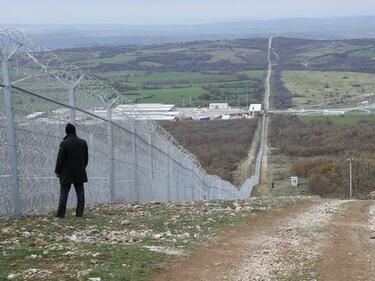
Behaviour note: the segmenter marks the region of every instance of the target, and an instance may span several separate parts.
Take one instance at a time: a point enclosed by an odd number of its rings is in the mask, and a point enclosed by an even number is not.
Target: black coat
[[[79,138],[74,134],[66,136],[60,145],[57,159],[56,164],[55,173],[59,176],[60,184],[84,183],[87,182],[87,176],[86,169],[88,162],[88,149],[86,141]]]

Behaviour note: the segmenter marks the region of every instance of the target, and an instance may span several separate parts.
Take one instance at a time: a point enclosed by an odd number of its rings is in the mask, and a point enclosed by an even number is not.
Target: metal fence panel
[[[63,138],[65,124],[69,121],[76,125],[78,136],[86,140],[89,148],[88,182],[86,186],[86,200],[87,204],[126,202],[210,200],[220,199],[231,200],[249,197],[253,189],[259,182],[264,143],[262,138],[256,164],[255,175],[250,178],[239,188],[215,176],[207,174],[193,155],[178,144],[176,140],[157,124],[128,118],[125,114],[121,120],[111,120],[110,111],[93,111],[94,108],[103,107],[112,108],[111,96],[118,95],[113,89],[83,73],[78,69],[63,63],[53,54],[43,52],[19,53],[17,58],[23,66],[8,60],[9,56],[5,57],[2,48],[2,33],[0,29],[0,56],[3,52],[2,89],[0,99],[0,219],[16,215],[45,212],[56,208],[59,194],[59,182],[53,172],[59,144]],[[68,203],[71,208],[75,203],[75,196],[71,195]],[[38,74],[24,78],[23,72]],[[265,132],[265,118],[263,118],[262,137]],[[11,78],[17,81],[16,85],[10,83]],[[9,77],[10,72],[14,77]]]

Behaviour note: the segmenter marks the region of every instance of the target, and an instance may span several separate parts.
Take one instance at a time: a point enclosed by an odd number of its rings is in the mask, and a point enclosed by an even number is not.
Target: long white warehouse
[[[127,115],[130,117],[139,119],[144,120],[174,120],[178,117],[178,112],[176,109],[175,105],[171,104],[151,103],[142,103],[138,104],[125,104],[119,105],[114,109],[114,113]]]

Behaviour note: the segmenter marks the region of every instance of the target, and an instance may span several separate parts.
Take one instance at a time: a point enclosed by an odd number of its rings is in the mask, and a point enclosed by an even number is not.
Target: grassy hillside
[[[206,105],[210,102],[227,101],[233,105],[238,103],[238,96],[242,105],[246,105],[248,96],[251,102],[259,101],[262,96],[262,91],[263,87],[262,82],[264,74],[264,70],[249,70],[234,73],[211,71],[197,71],[175,72],[171,71],[165,72],[124,71],[99,73],[98,76],[108,80],[126,97],[134,102],[154,102],[173,103],[179,106],[190,104],[190,96],[193,105]]]
[[[63,60],[73,63],[92,75],[105,80],[118,90],[122,98],[121,102],[154,102],[173,103],[177,105],[205,106],[212,102],[227,102],[232,105],[245,106],[249,103],[258,103],[263,101],[265,70],[268,64],[267,60],[268,38],[242,40],[203,41],[146,46],[129,46],[78,48],[56,51]],[[273,43],[272,59],[275,65],[272,77],[272,87],[271,106],[278,108],[287,108],[295,106],[303,106],[347,104],[355,103],[357,92],[372,91],[375,66],[373,58],[375,39],[347,40],[332,40],[328,41],[286,38],[274,38]],[[45,81],[35,79],[34,81],[23,81],[21,85],[34,91],[55,97],[62,101],[66,100],[66,92],[61,85],[52,79]],[[34,69],[17,69],[11,73],[14,80],[21,78],[19,73],[37,71]],[[94,101],[83,105],[93,107]]]
[[[355,51],[350,53],[351,56],[359,57],[370,58],[375,59],[375,49],[373,48],[371,49],[364,49]]]
[[[310,71],[282,71],[282,80],[285,86],[291,94],[293,105],[297,107],[324,107],[328,106],[332,107],[339,106],[356,106],[357,102],[373,98],[375,94],[375,74],[348,72],[332,72]]]
[[[120,92],[123,98],[135,102],[154,102],[173,103],[179,106],[191,104],[195,106],[207,105],[211,102],[228,102],[232,105],[237,105],[239,100],[242,107],[250,102],[258,102],[262,101],[264,71],[267,65],[267,39],[250,39],[248,40],[218,41],[209,41],[141,47],[117,47],[83,48],[58,51],[60,55],[65,59],[78,65],[98,77],[106,80]]]
[[[372,92],[373,85],[368,79],[373,80],[372,76],[368,75],[375,73],[375,65],[371,55],[375,45],[375,39],[347,40],[328,40],[330,41],[283,38],[275,38],[273,42],[274,52],[272,58],[275,63],[274,74],[272,78],[272,85],[273,95],[271,98],[271,106],[279,108],[289,108],[295,106],[309,106],[321,104],[335,105],[345,103],[341,100],[356,99],[355,93],[361,92],[361,88],[366,87]],[[348,76],[347,81],[340,81],[341,76]],[[365,73],[366,76],[362,76],[356,73]],[[349,72],[349,75],[341,75],[345,72]],[[334,77],[336,72],[339,77]],[[366,85],[368,81],[371,85]]]

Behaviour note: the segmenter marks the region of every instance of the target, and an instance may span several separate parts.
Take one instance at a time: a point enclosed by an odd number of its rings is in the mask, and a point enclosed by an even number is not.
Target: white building
[[[341,110],[323,110],[323,115],[330,115],[334,116],[341,115],[345,115],[345,111]]]
[[[209,109],[228,109],[230,108],[228,104],[229,103],[210,103],[209,105]]]
[[[125,104],[117,106],[114,110],[114,114],[124,114],[131,118],[134,118],[140,120],[174,120],[178,117],[178,112],[176,109],[175,105],[171,104],[149,103],[142,103],[138,104]]]
[[[46,115],[45,112],[34,112],[34,113],[27,115],[26,118],[31,120],[32,119],[41,118],[39,117],[44,117]]]
[[[69,114],[69,108],[58,108],[60,109],[52,110],[52,114],[57,115],[65,115]]]
[[[261,113],[262,111],[262,104],[251,104],[249,108],[249,111],[252,112],[257,113]]]
[[[366,101],[359,102],[358,105],[359,108],[366,107],[370,106],[369,105],[369,103],[366,99]]]

